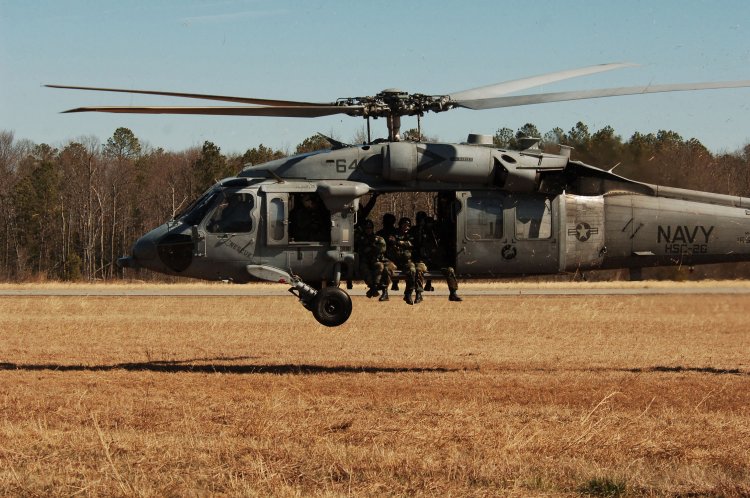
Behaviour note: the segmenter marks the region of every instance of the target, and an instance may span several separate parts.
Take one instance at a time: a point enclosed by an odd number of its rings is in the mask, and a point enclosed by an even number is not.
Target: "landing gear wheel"
[[[311,305],[311,310],[316,320],[320,323],[326,326],[332,327],[340,325],[347,321],[351,314],[352,308],[352,302],[350,296],[343,290],[337,287],[326,287],[319,291]]]

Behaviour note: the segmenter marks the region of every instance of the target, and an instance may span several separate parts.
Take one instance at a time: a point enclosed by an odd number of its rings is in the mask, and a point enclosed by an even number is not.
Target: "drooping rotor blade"
[[[229,106],[223,107],[125,107],[83,107],[67,110],[62,113],[87,112],[97,112],[143,114],[218,115],[251,116],[284,117],[297,117],[308,118],[319,117],[337,114],[346,114],[358,116],[363,114],[364,106],[343,106],[322,106],[308,107],[304,106],[250,107],[233,107]]]
[[[515,80],[507,81],[463,91],[455,92],[448,95],[452,100],[457,101],[485,99],[496,97],[550,83],[572,78],[584,76],[621,68],[637,66],[637,64],[629,63],[608,63],[551,73]]]
[[[320,103],[265,99],[202,94],[143,90],[138,90],[107,88],[78,86],[50,85],[44,85],[45,87],[54,88],[94,91],[113,92],[151,95],[210,100],[214,100],[239,103],[269,106],[294,106],[298,107],[309,106],[329,106],[333,103]]]
[[[477,110],[527,105],[554,102],[641,94],[667,92],[698,90],[719,89],[750,87],[750,80],[742,81],[659,85],[632,87],[625,87],[593,90],[547,93],[468,100],[453,101],[457,106]]]

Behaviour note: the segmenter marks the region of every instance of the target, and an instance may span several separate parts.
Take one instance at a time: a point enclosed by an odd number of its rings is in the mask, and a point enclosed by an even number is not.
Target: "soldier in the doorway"
[[[446,278],[449,290],[449,301],[459,302],[463,299],[457,294],[458,284],[454,269],[447,255],[446,246],[440,239],[433,219],[422,212],[417,213],[418,224],[413,229],[416,248],[416,260],[425,264],[425,266],[433,269],[438,268]],[[425,285],[424,290],[432,290],[431,280],[427,280]]]
[[[374,234],[374,226],[371,220],[366,220],[356,228],[355,247],[359,257],[359,272],[368,287],[366,295],[369,298],[380,295],[379,301],[389,301],[388,288],[396,266],[385,258],[387,245],[383,238]]]
[[[365,227],[366,222],[372,224],[372,222],[368,219],[370,213],[375,205],[379,195],[377,192],[373,192],[365,205],[360,207],[357,212],[357,222],[355,226],[355,251],[358,252],[357,245],[359,242],[359,238],[363,236],[366,232]],[[353,287],[352,281],[349,277],[346,281],[346,285],[347,289],[352,289]],[[362,270],[361,266],[362,262],[361,255],[360,256],[360,271]]]
[[[437,193],[437,218],[433,226],[437,248],[432,267],[439,268],[446,277],[450,292],[449,301],[463,301],[457,294],[458,284],[455,275],[456,233],[456,219],[460,204],[456,198],[455,192],[451,191]]]
[[[290,236],[294,242],[330,242],[331,220],[330,213],[316,193],[305,193],[295,197],[294,207],[290,213]]]

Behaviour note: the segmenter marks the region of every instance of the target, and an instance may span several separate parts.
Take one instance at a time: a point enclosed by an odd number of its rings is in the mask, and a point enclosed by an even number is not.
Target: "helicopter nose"
[[[133,246],[131,251],[131,255],[128,259],[128,266],[135,268],[139,267],[150,269],[156,271],[160,271],[164,268],[160,260],[158,246],[159,242],[168,231],[169,229],[166,225],[162,225],[140,237]]]
[[[152,268],[158,256],[157,244],[151,234],[147,234],[136,241],[131,250],[131,255],[118,258],[117,265],[121,268],[129,268],[134,269],[145,268]]]
[[[146,266],[147,268],[149,262],[154,262],[158,257],[156,242],[150,234],[147,234],[136,241],[132,249],[132,256],[135,261],[142,266]]]

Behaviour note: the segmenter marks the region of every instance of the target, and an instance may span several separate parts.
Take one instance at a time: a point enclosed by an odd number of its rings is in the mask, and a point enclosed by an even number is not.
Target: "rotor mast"
[[[418,129],[421,137],[421,116],[428,111],[439,112],[454,107],[445,96],[429,96],[421,94],[411,94],[394,88],[384,90],[372,97],[358,97],[339,100],[339,105],[351,106],[355,105],[360,106],[364,110],[362,114],[368,121],[368,141],[370,141],[370,118],[385,117],[388,130],[388,141],[396,142],[402,139],[400,131],[402,116],[418,116]]]

